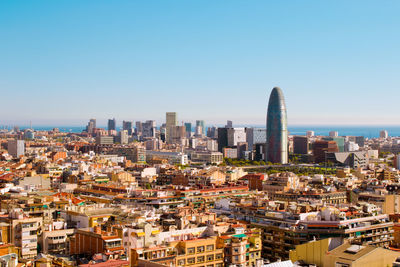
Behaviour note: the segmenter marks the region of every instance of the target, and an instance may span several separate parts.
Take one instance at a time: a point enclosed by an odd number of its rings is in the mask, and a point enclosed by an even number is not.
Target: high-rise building
[[[344,152],[345,150],[345,138],[343,137],[324,137],[323,140],[330,141],[335,141],[338,148],[338,152]]]
[[[156,122],[153,120],[147,120],[146,122],[142,123],[142,137],[145,138],[154,138],[156,135]]]
[[[19,158],[19,157],[24,155],[25,151],[25,145],[24,140],[9,140],[8,143],[7,150],[8,148],[8,153],[15,158]]]
[[[233,126],[233,122],[229,120],[227,120],[227,125],[226,123],[225,128],[232,128]]]
[[[178,126],[177,117],[177,113],[175,112],[166,112],[166,139],[167,143],[171,143],[172,142],[171,137],[172,139],[172,133],[175,129],[176,126]]]
[[[228,129],[230,128],[218,128],[218,150],[219,152],[223,152],[223,148],[227,147],[228,145]]]
[[[282,92],[279,87],[274,87],[271,93],[269,100],[267,118],[267,138],[266,153],[267,161],[274,163],[279,163],[284,164],[288,163],[288,143],[287,120],[286,107],[284,97]]]
[[[201,126],[203,136],[204,134],[205,136],[206,131],[205,124],[204,120],[196,120],[196,127]]]
[[[382,130],[381,132],[380,130],[380,138],[386,138],[384,139],[388,138],[388,132],[386,130]]]
[[[133,127],[133,122],[131,121],[123,121],[122,125],[122,129],[125,130],[129,131],[128,132],[128,135],[132,135]]]
[[[116,120],[114,117],[113,119],[109,119],[108,122],[108,128],[109,132],[111,130],[116,130]]]
[[[330,137],[338,137],[338,131],[330,131],[329,134]]]
[[[96,119],[90,119],[90,121],[89,121],[87,126],[86,127],[86,132],[90,133],[91,134],[93,133],[96,128]]]
[[[135,135],[138,137],[142,136],[143,128],[142,122],[138,121],[136,121],[135,126],[136,126],[135,129]],[[138,139],[140,139],[139,137]]]
[[[266,140],[266,129],[264,128],[246,128],[246,141],[248,144],[249,151],[254,149],[254,145],[259,144],[265,144]]]
[[[118,136],[118,140],[120,144],[128,144],[129,139],[128,132],[127,130],[123,130],[121,131],[120,131]]]
[[[309,150],[309,138],[306,136],[294,136],[293,139],[293,150],[294,154],[308,154]]]
[[[315,134],[315,132],[313,131],[307,131],[306,134],[307,137],[313,137]]]
[[[326,160],[326,154],[328,153],[339,152],[339,150],[336,142],[335,141],[321,140],[316,140],[313,145],[313,149],[314,161],[317,163],[325,162]]]
[[[185,137],[189,138],[191,137],[192,129],[192,124],[190,123],[184,123],[185,128],[186,132],[186,133],[187,136]]]
[[[212,127],[208,127],[207,130],[207,137],[213,138],[213,139],[217,138],[217,135],[218,131],[216,127],[214,126]]]
[[[246,142],[246,133],[245,128],[229,128],[227,134],[228,142],[228,146],[230,147],[237,146],[239,142]]]

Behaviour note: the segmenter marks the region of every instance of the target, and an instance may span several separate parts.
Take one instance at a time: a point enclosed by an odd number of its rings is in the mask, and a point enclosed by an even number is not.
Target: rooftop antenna
[[[30,129],[32,129],[32,121],[30,121]]]

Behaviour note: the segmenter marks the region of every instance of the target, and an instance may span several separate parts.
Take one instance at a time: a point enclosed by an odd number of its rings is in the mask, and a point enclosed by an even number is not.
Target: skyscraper
[[[111,130],[116,130],[116,120],[114,117],[113,119],[109,119],[108,122],[108,128],[109,132]]]
[[[174,131],[176,126],[178,126],[177,117],[177,113],[175,112],[166,112],[166,141],[167,143],[171,143],[172,141],[173,131]]]
[[[204,120],[196,120],[196,127],[201,126],[201,131],[204,136],[206,132],[205,124]]]
[[[123,130],[127,130],[128,131],[128,135],[132,135],[133,123],[132,121],[123,121],[122,126],[123,126]]]
[[[279,87],[274,87],[270,95],[268,107],[267,118],[266,158],[268,162],[285,164],[288,163],[288,143],[287,120],[286,107],[284,97],[282,92]]]
[[[92,132],[93,134],[95,127],[96,129],[96,119],[90,119],[90,121],[89,121],[87,126],[86,127],[86,131],[91,134]]]

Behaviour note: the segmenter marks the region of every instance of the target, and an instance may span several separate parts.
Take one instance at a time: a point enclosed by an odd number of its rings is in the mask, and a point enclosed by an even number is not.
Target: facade
[[[175,112],[167,112],[166,115],[166,141],[167,143],[171,143],[172,141],[172,135],[175,130],[175,127],[178,126],[177,115],[177,113]]]
[[[266,129],[262,128],[246,128],[246,141],[248,144],[249,150],[253,150],[255,145],[260,144],[265,144],[266,140]]]
[[[112,136],[97,136],[96,139],[96,144],[99,145],[112,145],[114,142],[114,137]]]
[[[129,138],[128,132],[127,130],[123,130],[119,132],[118,137],[118,142],[121,144],[128,144]]]
[[[330,131],[329,134],[330,137],[338,137],[338,131]]]
[[[156,122],[153,120],[147,120],[146,122],[142,123],[142,137],[145,138],[155,138],[156,136]]]
[[[308,154],[309,152],[309,138],[306,136],[294,136],[293,139],[293,150],[294,154]]]
[[[8,153],[15,158],[17,158],[24,155],[25,153],[25,144],[24,140],[10,140],[9,139],[7,149],[8,147]]]
[[[325,162],[326,160],[326,153],[339,152],[338,147],[335,141],[318,140],[313,143],[313,149],[314,161],[317,163]]]
[[[184,154],[180,152],[159,151],[158,151],[147,151],[146,154],[146,161],[153,161],[156,159],[166,160],[171,164],[179,164],[184,165],[188,164],[188,158],[187,154]]]
[[[201,134],[204,135],[205,135],[206,131],[205,123],[204,120],[196,120],[196,127],[201,127]]]
[[[218,140],[218,151],[223,152],[223,148],[224,148],[228,146],[228,129],[230,128],[218,128],[218,134],[217,132]]]
[[[189,121],[189,123],[184,123],[185,128],[186,132],[186,137],[189,138],[191,137],[192,129],[192,125]]]
[[[246,133],[245,128],[228,128],[227,131],[227,144],[229,147],[236,146],[241,142],[246,142]]]
[[[223,162],[223,155],[221,152],[205,151],[196,151],[191,153],[191,161],[194,162],[200,162],[210,164],[219,164]]]
[[[11,213],[9,218],[1,218],[1,221],[10,224],[10,240],[13,245],[20,250],[20,257],[23,259],[31,259],[37,257],[38,237],[38,232],[40,232],[40,229],[43,222],[42,217],[29,217],[23,216],[19,211],[15,211]]]
[[[122,125],[122,129],[125,130],[127,130],[129,135],[132,135],[133,127],[133,122],[131,121],[123,121]]]
[[[86,127],[86,131],[90,134],[92,134],[96,128],[96,119],[90,119],[90,121],[89,121],[87,126]]]
[[[285,164],[288,163],[288,143],[287,120],[286,107],[284,97],[282,92],[279,87],[275,87],[272,91],[269,100],[267,116],[267,120],[266,159],[268,162]]]
[[[115,132],[116,128],[116,120],[114,117],[113,119],[109,119],[108,122],[108,129],[109,131],[114,130]]]

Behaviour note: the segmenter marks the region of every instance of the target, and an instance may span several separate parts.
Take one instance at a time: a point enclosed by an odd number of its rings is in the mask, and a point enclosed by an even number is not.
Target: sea
[[[298,125],[292,126],[288,125],[289,135],[305,135],[307,131],[314,131],[315,135],[328,136],[330,131],[338,131],[338,136],[363,136],[367,138],[378,138],[381,130],[385,130],[388,131],[388,135],[392,137],[400,137],[400,126],[345,126],[334,126],[308,125],[304,125],[300,126]],[[58,128],[62,132],[80,133],[86,128],[82,126],[33,126],[32,129],[39,131],[46,131],[51,130],[54,128]],[[234,127],[248,127],[261,128],[266,127],[261,125],[234,125]],[[21,130],[29,128],[29,126],[21,126],[20,128]],[[100,128],[106,128],[105,126]]]

